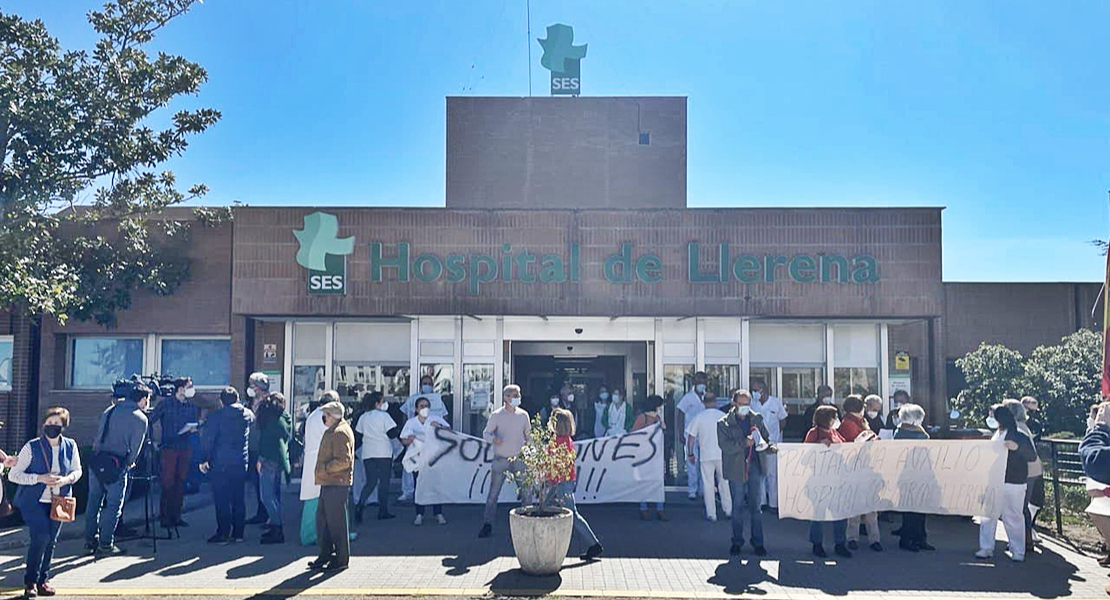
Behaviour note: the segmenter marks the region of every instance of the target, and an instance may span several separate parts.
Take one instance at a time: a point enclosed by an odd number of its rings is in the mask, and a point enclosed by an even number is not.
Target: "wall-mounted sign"
[[[574,36],[573,27],[563,24],[554,24],[547,26],[547,39],[541,38],[537,40],[543,49],[543,54],[541,58],[541,65],[550,71],[551,81],[551,95],[581,95],[581,79],[580,60],[586,56],[587,45],[573,46]]]
[[[894,355],[894,365],[893,370],[897,372],[909,372],[911,368],[910,355],[907,351],[897,351]]]
[[[309,271],[307,286],[310,294],[344,294],[346,290],[346,256],[352,253],[355,241],[353,237],[338,238],[338,219],[333,215],[321,212],[314,212],[304,217],[304,228],[293,232],[300,245],[296,257],[297,263]]]
[[[277,359],[277,344],[268,343],[263,345],[263,363],[275,363]]]

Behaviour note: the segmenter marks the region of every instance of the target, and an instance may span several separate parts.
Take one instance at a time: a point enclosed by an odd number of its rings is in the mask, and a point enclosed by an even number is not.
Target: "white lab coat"
[[[759,402],[752,401],[751,408],[763,417],[764,424],[771,438],[769,441],[776,444],[783,442],[781,424],[781,420],[787,416],[787,412],[783,403],[778,397],[773,396],[769,396],[764,398]]]
[[[438,417],[445,420],[448,411],[440,393],[421,394],[418,393],[410,396],[402,405],[401,409],[408,420],[415,416],[415,404],[417,400],[422,397],[427,399],[430,403],[429,408],[430,415]]]
[[[305,501],[320,498],[320,486],[315,483],[315,470],[321,443],[327,428],[323,420],[324,413],[318,408],[307,416],[304,437],[304,463],[302,469],[300,496],[300,500]]]

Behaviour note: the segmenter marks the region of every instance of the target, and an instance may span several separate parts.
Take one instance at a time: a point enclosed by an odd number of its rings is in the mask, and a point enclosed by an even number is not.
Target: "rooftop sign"
[[[581,92],[580,60],[586,56],[587,45],[573,46],[574,35],[572,26],[563,24],[555,24],[547,26],[547,37],[537,39],[544,51],[541,60],[541,65],[551,72],[551,95],[569,95],[578,96]]]

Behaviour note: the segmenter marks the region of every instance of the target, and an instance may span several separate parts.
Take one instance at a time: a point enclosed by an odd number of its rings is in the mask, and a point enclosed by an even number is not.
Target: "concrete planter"
[[[568,551],[573,529],[573,514],[570,510],[563,508],[554,509],[559,512],[553,516],[537,517],[524,515],[521,508],[515,508],[510,513],[510,529],[513,546],[522,570],[526,574],[540,576],[558,574]]]

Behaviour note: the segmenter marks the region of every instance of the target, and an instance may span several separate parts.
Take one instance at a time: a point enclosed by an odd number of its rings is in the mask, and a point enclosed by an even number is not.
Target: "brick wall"
[[[485,98],[481,97],[448,97],[447,101],[446,204],[448,208],[617,208],[621,209],[680,208],[686,207],[686,97]],[[650,142],[644,146],[640,143],[641,132],[650,134]]]

